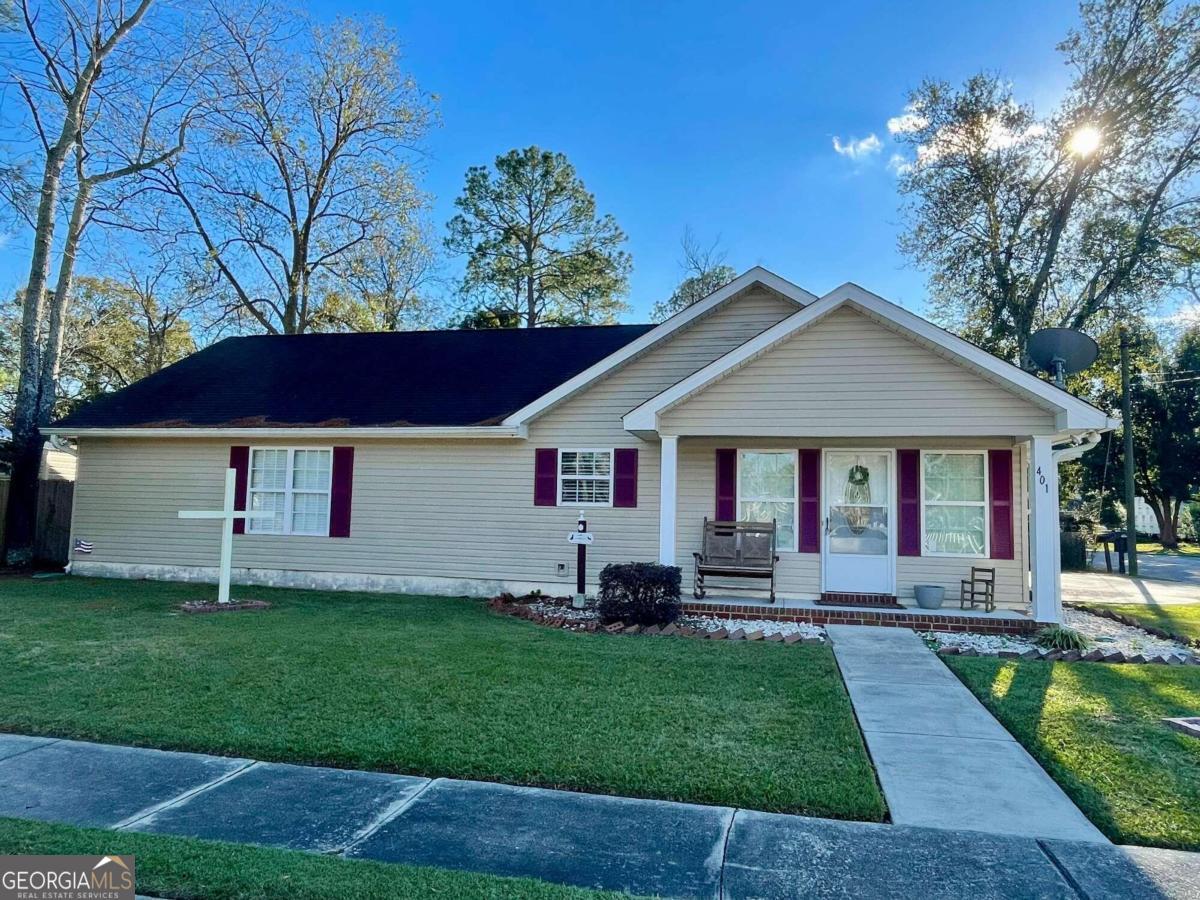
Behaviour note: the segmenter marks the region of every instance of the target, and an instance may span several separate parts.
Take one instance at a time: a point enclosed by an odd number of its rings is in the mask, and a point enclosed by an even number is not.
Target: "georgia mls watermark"
[[[0,856],[0,900],[135,900],[135,865],[133,856],[37,856]]]

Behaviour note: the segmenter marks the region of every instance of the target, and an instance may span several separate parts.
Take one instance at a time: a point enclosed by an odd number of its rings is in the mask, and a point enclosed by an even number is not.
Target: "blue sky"
[[[406,3],[361,0],[354,12],[382,17],[401,34],[410,68],[423,88],[440,94],[442,125],[429,137],[425,187],[437,197],[433,218],[440,237],[468,165],[488,163],[499,153],[534,143],[567,154],[604,212],[612,213],[627,233],[634,264],[627,321],[642,321],[679,279],[679,238],[687,225],[704,241],[720,237],[738,271],[759,263],[819,294],[849,279],[916,310],[922,307],[925,275],[907,265],[896,249],[899,213],[886,121],[902,111],[906,91],[928,75],[957,81],[984,67],[1011,76],[1020,95],[1044,109],[1060,95],[1069,76],[1054,48],[1077,17],[1074,2],[883,3],[705,2],[653,3],[474,2]],[[9,293],[21,283],[28,264],[26,238],[16,234],[0,252],[0,290]],[[856,159],[835,152],[833,141],[864,140],[874,133],[881,147]],[[344,4],[315,0],[314,13],[323,19],[345,11]]]
[[[738,271],[759,263],[819,294],[849,279],[919,310],[926,280],[896,250],[899,215],[886,121],[902,111],[906,92],[928,75],[958,81],[981,68],[1004,71],[1040,109],[1060,96],[1069,76],[1054,48],[1077,18],[1075,3],[1018,2],[827,3],[763,2],[617,3],[507,2],[402,4],[369,0],[357,9],[382,16],[401,32],[411,68],[423,86],[440,94],[443,126],[432,135],[426,186],[438,196],[434,219],[440,226],[449,218],[467,166],[489,162],[498,153],[533,143],[568,154],[603,211],[611,212],[628,234],[634,265],[627,321],[645,320],[654,301],[669,294],[679,277],[679,238],[687,224],[703,239],[722,238]],[[834,136],[845,142],[877,135],[882,149],[856,161],[833,151]]]

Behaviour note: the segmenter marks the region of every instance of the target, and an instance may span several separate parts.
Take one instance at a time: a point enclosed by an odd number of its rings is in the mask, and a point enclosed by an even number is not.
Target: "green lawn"
[[[1104,608],[1135,619],[1146,626],[1160,628],[1193,641],[1200,641],[1200,604],[1187,604],[1155,606],[1140,604],[1104,604]]]
[[[0,581],[0,731],[42,734],[296,762],[509,782],[865,820],[881,820],[885,807],[831,652],[826,646],[739,643],[568,633],[493,614],[478,600],[257,589],[239,589],[239,596],[270,599],[271,611],[186,615],[176,612],[179,601],[213,594],[208,586],[65,578]]]
[[[974,658],[948,657],[944,661],[1039,761],[1105,835],[1118,842],[1200,851],[1200,740],[1169,729],[1160,719],[1196,714],[1200,709],[1200,668],[1159,665],[1068,664]]]
[[[214,900],[328,900],[411,897],[448,898],[467,900],[594,900],[627,896],[554,885],[530,879],[507,878],[431,868],[384,864],[288,851],[156,835],[93,829],[0,818],[0,855],[135,855],[138,892],[160,897]]]
[[[1138,552],[1159,555],[1200,556],[1200,544],[1194,543],[1180,543],[1175,550],[1165,550],[1160,542],[1138,542],[1137,547]]]

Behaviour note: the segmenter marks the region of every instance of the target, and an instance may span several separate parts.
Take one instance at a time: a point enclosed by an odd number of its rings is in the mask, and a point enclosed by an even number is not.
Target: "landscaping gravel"
[[[1158,657],[1175,656],[1188,658],[1196,654],[1182,643],[1155,637],[1142,630],[1079,610],[1064,609],[1063,624],[1083,634],[1089,641],[1089,650],[1096,649],[1109,653],[1122,653],[1128,656]],[[937,648],[956,648],[961,651],[970,650],[986,655],[997,655],[1005,651],[1019,654],[1040,648],[1031,639],[1005,635],[988,635],[969,633],[926,632],[922,635],[928,643]]]

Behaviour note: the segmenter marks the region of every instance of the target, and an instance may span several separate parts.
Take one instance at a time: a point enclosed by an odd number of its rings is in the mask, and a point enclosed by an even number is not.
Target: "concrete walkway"
[[[1073,841],[1106,842],[1105,838],[1027,752],[910,629],[833,626],[826,628],[895,824]]]
[[[714,807],[452,780],[298,766],[42,738],[0,734],[0,816],[255,844],[398,863],[438,866],[665,897],[762,898],[883,896],[921,900],[960,898],[1186,898],[1200,879],[1200,854],[825,820]],[[112,852],[122,852],[120,838],[114,838]]]
[[[1065,602],[1163,605],[1200,603],[1200,584],[1195,584],[1103,573],[1064,572],[1061,576],[1062,596]]]

